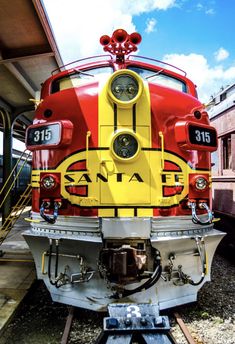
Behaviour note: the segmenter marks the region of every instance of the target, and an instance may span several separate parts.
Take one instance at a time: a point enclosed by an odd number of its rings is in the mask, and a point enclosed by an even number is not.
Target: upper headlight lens
[[[135,137],[129,134],[125,133],[126,134],[121,134],[116,137],[113,143],[113,149],[116,155],[121,158],[126,159],[131,158],[137,153],[138,149],[138,143]]]
[[[113,79],[113,80],[111,84],[111,91],[114,97],[121,101],[126,102],[130,101],[136,97],[138,93],[139,89],[138,81],[131,75],[127,74],[122,74]]]
[[[208,184],[207,180],[205,178],[201,177],[200,177],[196,179],[195,185],[198,190],[205,190],[207,188]]]

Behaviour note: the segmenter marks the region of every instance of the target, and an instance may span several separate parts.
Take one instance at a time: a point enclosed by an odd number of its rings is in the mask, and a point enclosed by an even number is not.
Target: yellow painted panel
[[[153,215],[153,209],[149,208],[141,208],[137,210],[137,216],[140,217],[152,217]]]
[[[131,205],[146,204],[150,204],[151,200],[150,187],[150,175],[149,156],[149,152],[140,150],[138,156],[134,159],[130,161],[120,160],[113,157],[112,156],[109,151],[101,151],[101,158],[102,162],[100,172],[103,176],[104,174],[109,181],[106,183],[100,180],[100,195],[102,204],[124,205],[126,204]],[[102,142],[106,141],[109,146],[113,135],[113,128],[108,126],[103,126],[100,130],[101,132]],[[137,136],[140,144],[142,147],[142,138],[144,143],[149,142],[149,127],[142,127],[137,129]]]
[[[120,208],[119,207],[118,212],[117,216],[120,217],[133,217],[134,215],[134,209],[123,208]]]
[[[102,209],[102,208],[98,210],[98,216],[103,217],[113,217],[115,216],[115,212],[114,209],[108,209],[110,208],[106,209]]]
[[[118,106],[117,111],[117,124],[118,128],[125,126],[132,127],[133,119],[132,107],[127,109],[119,108]]]

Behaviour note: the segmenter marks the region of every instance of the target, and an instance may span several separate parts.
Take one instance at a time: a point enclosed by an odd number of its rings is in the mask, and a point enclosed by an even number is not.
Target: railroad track
[[[193,337],[189,329],[185,323],[182,318],[179,314],[180,313],[174,312],[174,314],[173,315],[183,334],[186,340],[189,344],[205,344],[202,341]]]
[[[188,344],[203,344],[202,340],[198,340],[192,336],[189,329],[178,312],[174,312],[173,315],[183,334]],[[69,309],[69,313],[67,317],[65,326],[63,334],[61,341],[61,344],[68,344],[70,335],[70,333],[72,326],[75,312],[75,308],[74,307],[70,307]],[[112,339],[107,339],[107,341],[102,341],[102,333],[101,336],[97,339],[96,343],[105,343],[110,344],[112,343]],[[170,335],[171,339],[169,343],[177,344],[181,343],[177,342],[172,335]],[[132,340],[130,341],[127,340],[122,343],[132,343]],[[169,342],[162,341],[160,339],[159,343],[168,343]],[[152,341],[154,342],[149,341],[152,343],[158,343],[158,341]],[[123,339],[121,337],[120,339],[120,343],[121,343]],[[119,341],[116,342],[119,343]],[[148,341],[145,342],[148,343]]]
[[[69,314],[68,314],[64,330],[61,342],[61,344],[67,344],[68,342],[71,329],[74,316],[74,308],[72,305],[69,309]]]

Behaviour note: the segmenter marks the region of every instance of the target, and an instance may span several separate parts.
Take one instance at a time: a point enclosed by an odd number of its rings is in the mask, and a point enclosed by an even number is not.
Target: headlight
[[[114,139],[113,144],[113,151],[117,157],[124,159],[129,159],[133,157],[137,154],[139,146],[138,143],[137,139],[132,135],[128,133],[123,133],[121,134],[120,134]]]
[[[136,97],[138,93],[139,87],[138,82],[133,76],[126,74],[120,74],[122,75],[115,77],[111,84],[111,89],[112,93],[117,99],[122,101],[124,102],[129,101]]]
[[[201,190],[205,190],[207,188],[208,184],[208,183],[206,179],[202,177],[198,177],[195,181],[195,185],[196,189]]]
[[[128,107],[136,103],[142,93],[143,87],[143,81],[140,76],[136,73],[130,70],[119,70],[113,73],[109,81],[108,86],[108,92],[110,99],[120,107]]]
[[[54,177],[50,175],[43,177],[41,181],[41,184],[44,189],[49,190],[54,189],[56,185],[56,181]]]

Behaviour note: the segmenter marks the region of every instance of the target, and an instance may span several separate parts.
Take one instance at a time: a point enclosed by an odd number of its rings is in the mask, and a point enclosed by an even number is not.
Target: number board
[[[215,129],[211,128],[204,127],[193,125],[190,124],[188,128],[189,130],[189,139],[191,144],[194,144],[202,146],[213,147],[217,147],[217,138]]]
[[[56,145],[60,143],[61,137],[61,132],[59,123],[54,123],[54,124],[39,126],[29,128],[27,135],[27,146],[33,146],[52,145]]]

